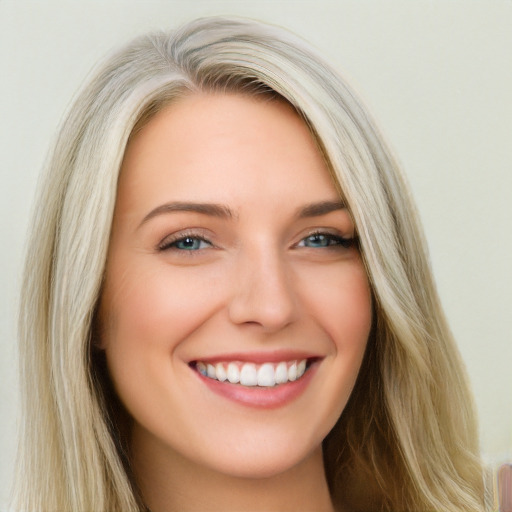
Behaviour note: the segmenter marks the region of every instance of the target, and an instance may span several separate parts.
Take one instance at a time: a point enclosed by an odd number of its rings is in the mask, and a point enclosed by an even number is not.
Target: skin
[[[357,244],[343,241],[354,237],[354,226],[347,210],[340,206],[337,193],[322,157],[304,123],[287,103],[231,94],[193,94],[163,109],[130,140],[121,171],[104,287],[100,305],[102,341],[114,387],[133,420],[131,448],[136,479],[151,512],[198,510],[317,510],[332,510],[322,459],[321,442],[335,424],[347,402],[360,368],[371,325],[371,295]],[[259,354],[283,350],[298,350],[314,354],[320,359],[305,390],[291,402],[269,409],[248,406],[211,392],[188,363],[226,353]],[[176,202],[220,205],[220,210],[184,211],[176,207]],[[308,206],[328,203],[330,212]]]

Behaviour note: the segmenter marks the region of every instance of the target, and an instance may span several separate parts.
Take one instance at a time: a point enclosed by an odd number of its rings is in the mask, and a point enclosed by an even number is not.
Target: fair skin
[[[323,467],[321,443],[342,413],[355,382],[363,357],[371,325],[371,294],[349,213],[342,205],[325,164],[305,124],[285,102],[256,99],[234,94],[192,94],[171,104],[149,121],[128,145],[121,171],[104,287],[100,307],[102,342],[114,387],[133,421],[131,443],[134,472],[141,491],[152,512],[199,510],[333,511]],[[224,375],[231,365],[243,383],[230,382]],[[277,375],[284,370],[286,383]],[[203,375],[214,368],[218,373]]]

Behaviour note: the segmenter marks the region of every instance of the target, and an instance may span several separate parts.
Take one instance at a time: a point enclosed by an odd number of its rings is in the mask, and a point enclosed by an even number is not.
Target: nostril
[[[240,260],[240,268],[233,286],[233,293],[229,306],[229,313],[231,321],[238,325],[257,326],[269,331],[279,330],[293,321],[296,315],[297,306],[293,288],[284,263],[279,260],[280,256],[273,251],[265,251],[259,247],[256,253],[250,261],[246,261],[244,266]]]

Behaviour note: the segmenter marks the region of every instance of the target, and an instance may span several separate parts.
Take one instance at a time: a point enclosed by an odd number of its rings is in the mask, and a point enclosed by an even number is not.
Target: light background
[[[224,14],[248,16],[285,26],[312,42],[348,77],[368,102],[405,167],[422,216],[441,297],[470,374],[481,420],[481,441],[485,458],[493,464],[512,459],[512,235],[512,0],[306,0],[300,0],[64,1],[0,0],[0,288],[0,509],[6,504],[14,458],[17,420],[16,315],[23,248],[37,177],[64,110],[94,63],[113,47],[146,30],[168,28],[198,16]]]

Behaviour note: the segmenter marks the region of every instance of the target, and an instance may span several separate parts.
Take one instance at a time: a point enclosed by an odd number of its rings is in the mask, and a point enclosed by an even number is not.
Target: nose
[[[295,320],[297,316],[297,298],[294,292],[292,280],[284,258],[277,252],[263,249],[253,250],[238,259],[232,277],[232,287],[233,291],[229,306],[229,315],[232,322],[238,325],[244,324],[258,326],[265,332],[274,332],[284,328]]]

